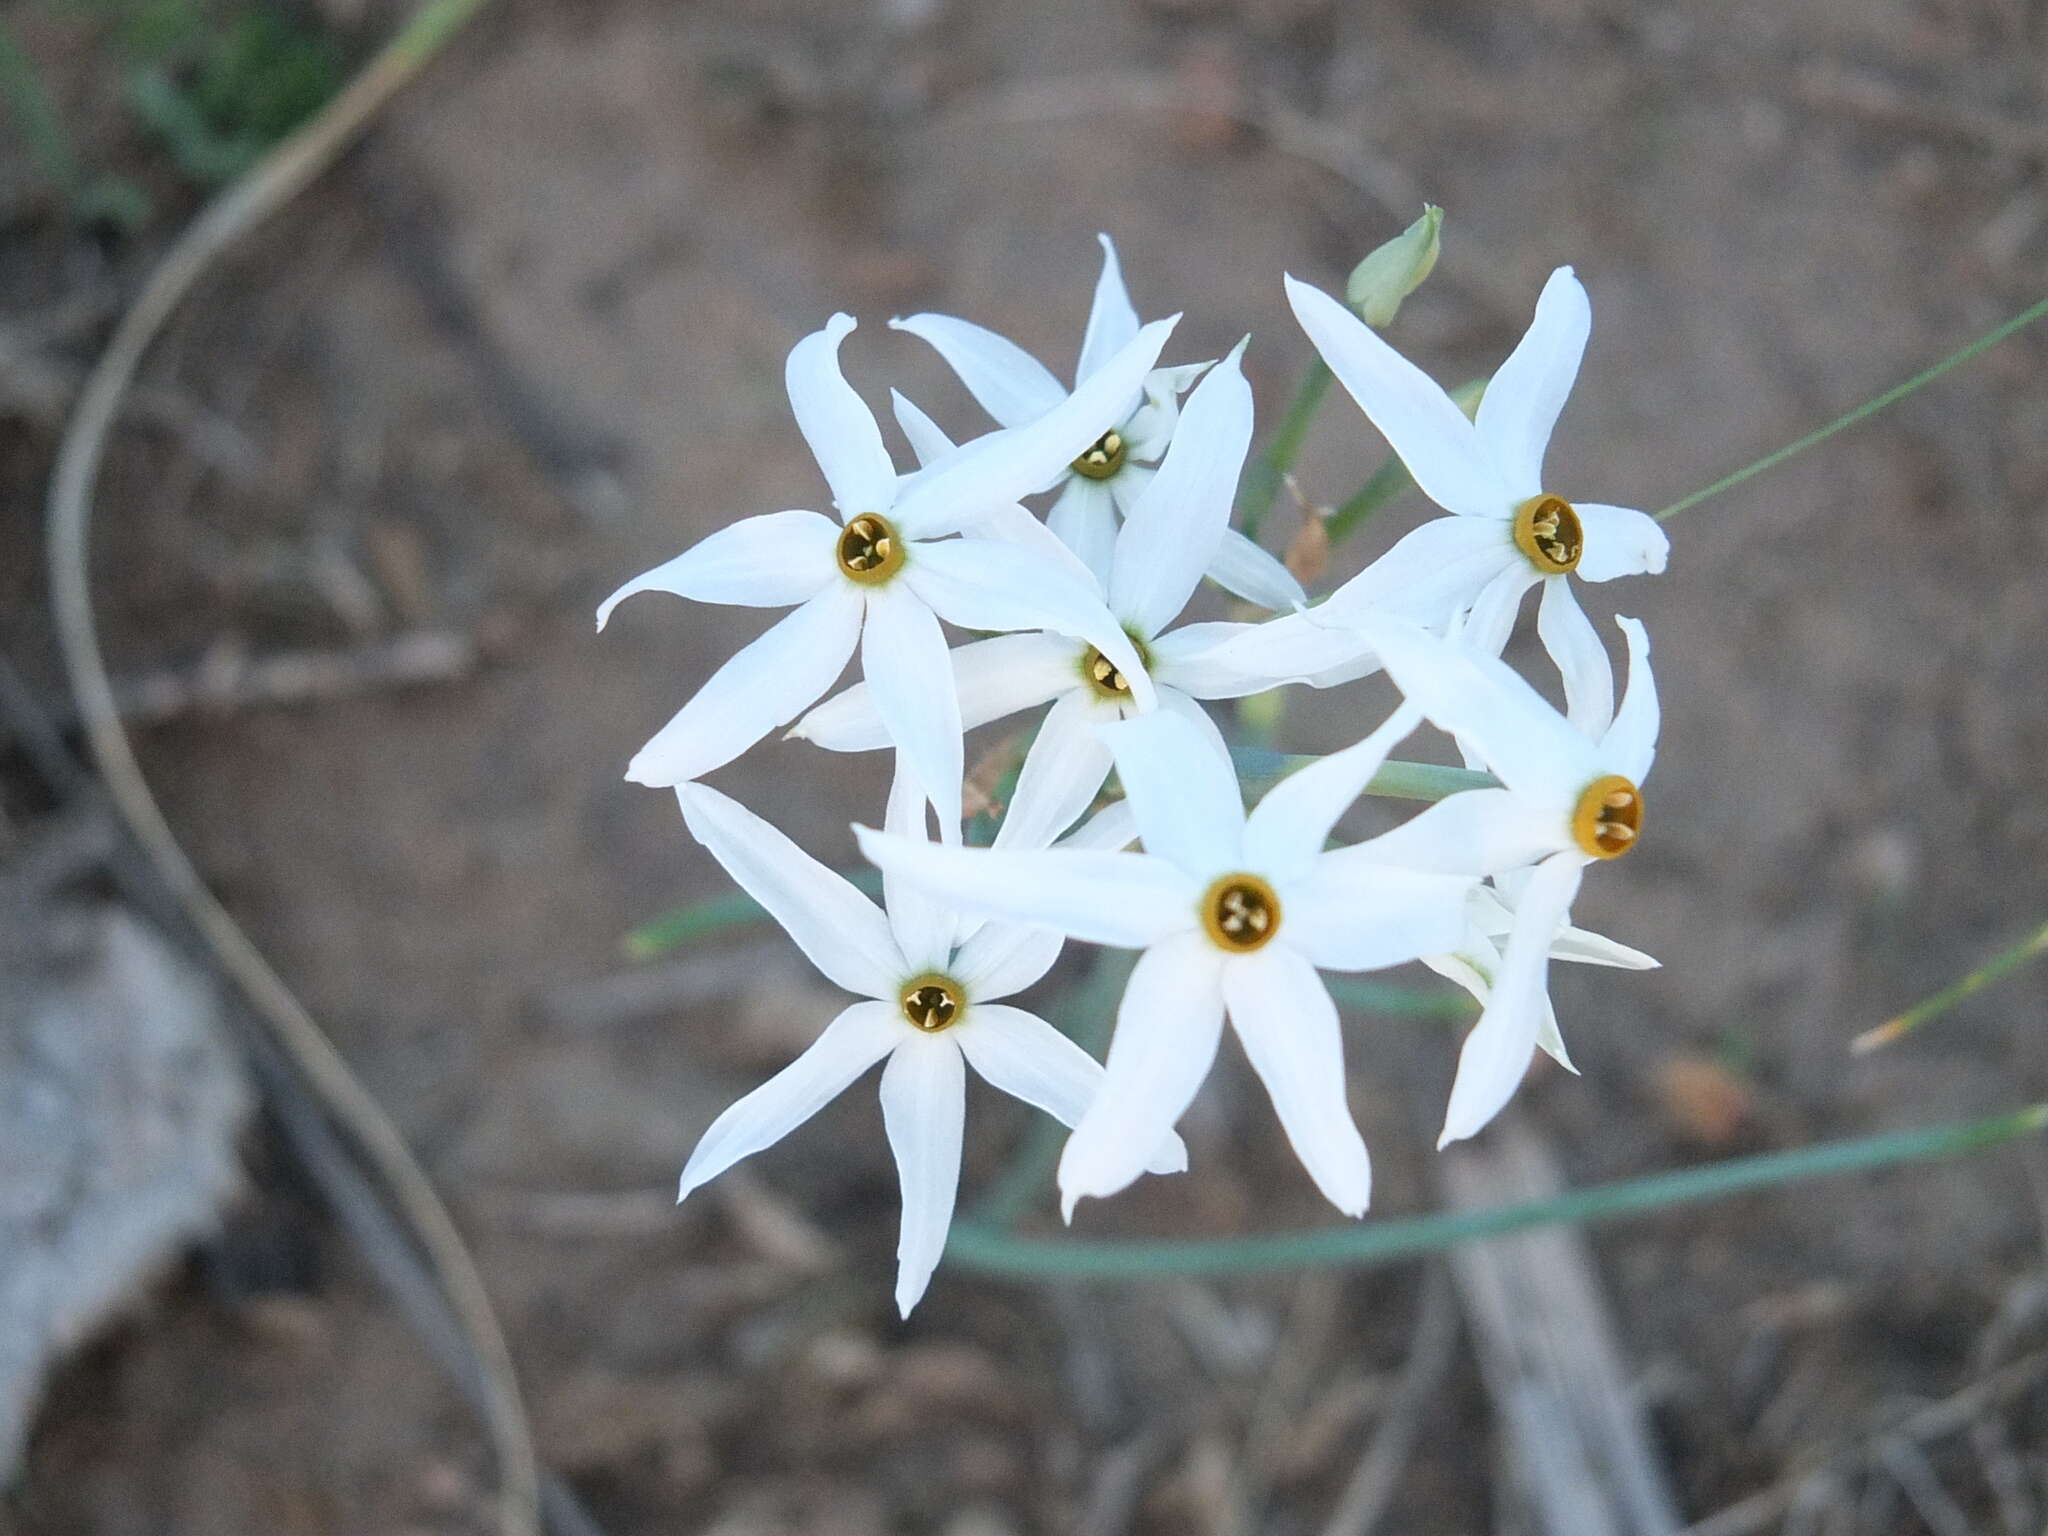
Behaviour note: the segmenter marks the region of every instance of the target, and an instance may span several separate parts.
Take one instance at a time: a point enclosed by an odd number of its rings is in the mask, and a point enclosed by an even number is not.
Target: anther
[[[1257,950],[1271,939],[1279,926],[1281,911],[1277,896],[1265,881],[1254,875],[1240,873],[1226,876],[1214,883],[1202,899],[1201,914],[1206,931],[1217,946],[1240,954]]]
[[[1572,820],[1573,836],[1582,851],[1595,858],[1610,859],[1629,851],[1639,839],[1644,809],[1640,788],[1620,775],[1608,775],[1589,785],[1579,798]]]
[[[837,560],[843,573],[857,582],[873,584],[886,580],[902,565],[904,552],[902,542],[886,519],[873,514],[863,514],[852,519],[843,529],[837,548]]]
[[[1129,680],[1118,666],[1097,649],[1091,647],[1084,658],[1083,673],[1089,683],[1103,697],[1120,701],[1129,698],[1131,693]]]
[[[1124,464],[1127,454],[1127,444],[1119,430],[1112,428],[1101,436],[1095,443],[1072,462],[1073,470],[1084,477],[1096,480],[1106,479],[1115,474]]]
[[[1582,525],[1573,507],[1561,498],[1546,494],[1531,498],[1517,509],[1512,522],[1512,533],[1516,545],[1537,569],[1545,575],[1562,574],[1575,568],[1583,552],[1584,537]]]

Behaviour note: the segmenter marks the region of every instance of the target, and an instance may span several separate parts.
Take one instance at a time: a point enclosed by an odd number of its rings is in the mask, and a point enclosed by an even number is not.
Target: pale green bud
[[[1384,327],[1393,321],[1403,300],[1420,286],[1434,268],[1440,251],[1441,208],[1426,204],[1423,215],[1401,234],[1372,251],[1353,271],[1346,284],[1347,301],[1371,327]]]

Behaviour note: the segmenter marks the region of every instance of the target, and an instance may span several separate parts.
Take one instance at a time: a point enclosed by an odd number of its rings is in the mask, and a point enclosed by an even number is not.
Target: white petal
[[[1044,366],[1009,339],[982,327],[951,316],[927,313],[889,321],[891,328],[916,335],[934,347],[988,414],[1004,427],[1015,427],[1046,413],[1069,393]]]
[[[1104,586],[1097,574],[1054,530],[1020,505],[1012,503],[990,511],[961,531],[973,537],[987,539],[1033,551],[1061,568],[1076,585],[1099,597],[1104,594]]]
[[[1637,510],[1599,504],[1573,503],[1583,530],[1584,548],[1575,573],[1584,581],[1601,582],[1633,574],[1659,574],[1667,568],[1669,538],[1656,520]]]
[[[1094,574],[1105,589],[1112,567],[1118,529],[1113,497],[1105,484],[1074,473],[1067,481],[1047,516],[1047,526]]]
[[[1476,426],[1513,493],[1524,499],[1543,490],[1542,463],[1554,426],[1576,380],[1591,324],[1590,302],[1569,265],[1554,270],[1539,298],[1530,328],[1485,388],[1476,416]]]
[[[1076,375],[1077,383],[1088,379],[1096,373],[1138,333],[1139,319],[1124,283],[1115,247],[1109,236],[1105,233],[1097,235],[1104,257],[1081,347]]]
[[[1079,1198],[1109,1196],[1126,1187],[1144,1171],[1194,1097],[1214,1060],[1224,1014],[1221,984],[1222,955],[1201,933],[1188,933],[1155,945],[1139,958],[1122,999],[1101,1090],[1067,1142],[1057,1169],[1063,1213],[1069,1219]]]
[[[908,969],[884,914],[847,880],[806,853],[775,827],[723,794],[702,784],[683,784],[675,789],[687,827],[734,880],[774,917],[822,974],[846,990],[875,998],[891,996]]]
[[[1540,803],[1573,802],[1581,789],[1602,773],[1594,746],[1507,665],[1397,622],[1372,625],[1368,632],[1389,675],[1404,694],[1439,727],[1473,743],[1487,765],[1509,788]]]
[[[1034,1014],[1016,1007],[976,1004],[954,1034],[968,1063],[989,1083],[1013,1097],[1042,1110],[1070,1128],[1078,1123],[1094,1100],[1104,1081],[1103,1068],[1075,1043]],[[1160,1175],[1187,1169],[1186,1147],[1171,1130],[1146,1164],[1146,1171]]]
[[[1477,1134],[1509,1100],[1526,1073],[1544,1022],[1549,949],[1580,884],[1586,859],[1569,852],[1552,857],[1540,866],[1524,891],[1487,1004],[1463,1046],[1439,1146]]]
[[[1660,968],[1661,963],[1650,955],[1588,930],[1565,925],[1553,941],[1550,952],[1553,959],[1606,967],[1639,970]]]
[[[1121,851],[1131,848],[1138,840],[1137,824],[1127,801],[1118,799],[1082,823],[1080,827],[1056,844],[1055,848],[1091,851]]]
[[[894,838],[857,825],[855,829],[862,851],[877,867],[920,881],[970,914],[1052,927],[1072,937],[1119,947],[1142,947],[1195,925],[1198,888],[1172,864],[1148,854],[1067,850],[1019,851],[945,847]]]
[[[835,503],[844,517],[888,511],[896,496],[896,472],[871,411],[842,376],[838,355],[842,339],[856,327],[851,316],[838,312],[821,331],[806,336],[790,351],[785,370],[786,385],[795,419],[831,489]]]
[[[938,813],[941,826],[958,826],[962,818],[963,729],[948,647],[934,613],[903,582],[895,582],[869,590],[862,642],[863,669],[873,702],[899,752],[904,755]]]
[[[1276,612],[1288,612],[1307,604],[1307,595],[1297,579],[1279,559],[1235,529],[1226,529],[1217,551],[1204,573],[1223,589],[1251,603]]]
[[[999,848],[1023,850],[1047,848],[1084,813],[1100,791],[1113,763],[1109,748],[1096,734],[1095,725],[1105,717],[1084,688],[1074,688],[1055,701],[1025,756],[1016,787],[992,845]]]
[[[1326,856],[1346,864],[1377,864],[1476,877],[1523,868],[1571,845],[1568,816],[1545,814],[1505,789],[1480,789],[1452,794],[1385,834]]]
[[[1419,710],[1405,704],[1378,728],[1354,745],[1299,769],[1272,787],[1246,818],[1244,836],[1246,862],[1277,884],[1302,878],[1320,858],[1333,827],[1384,764],[1393,749],[1422,723]]]
[[[1482,588],[1475,598],[1471,610],[1453,627],[1452,634],[1462,645],[1478,654],[1499,657],[1512,634],[1524,594],[1543,579],[1524,561],[1505,568]]]
[[[1388,441],[1428,497],[1451,512],[1490,519],[1507,517],[1518,499],[1495,468],[1470,420],[1434,381],[1399,354],[1340,302],[1289,276],[1285,288],[1296,317],[1332,371]]]
[[[1564,683],[1568,721],[1590,739],[1601,739],[1612,723],[1614,708],[1613,674],[1608,655],[1564,576],[1544,578],[1538,616],[1538,631],[1545,647],[1558,667]]]
[[[1164,453],[1179,423],[1179,399],[1213,363],[1202,362],[1154,369],[1144,381],[1142,402],[1120,429],[1131,459],[1141,464],[1155,464]],[[1120,474],[1112,483],[1125,478]]]
[[[1115,755],[1117,771],[1134,812],[1147,853],[1167,861],[1201,884],[1241,864],[1244,823],[1242,800],[1235,773],[1193,724],[1178,714],[1164,710],[1096,729]]]
[[[999,431],[964,446],[957,455],[919,476],[915,484],[906,486],[895,512],[903,528],[933,530],[944,526],[961,527],[989,507],[1009,503],[1048,488],[1067,473],[1072,462],[1124,415],[1179,317],[1146,325],[1120,352],[1062,402],[1027,424]]]
[[[1449,517],[1431,520],[1404,535],[1375,562],[1340,586],[1325,603],[1307,611],[1310,618],[1326,624],[1355,624],[1391,614],[1438,632],[1472,605],[1482,590],[1511,566],[1529,570],[1526,560],[1513,545],[1510,525],[1490,520]]]
[[[898,1169],[903,1206],[897,1255],[899,1267],[895,1296],[901,1316],[906,1317],[924,1293],[943,1252],[957,1196],[964,1126],[965,1070],[958,1044],[943,1035],[906,1038],[890,1057],[883,1073],[880,1092],[885,1129]]]
[[[1306,876],[1281,888],[1281,941],[1307,956],[1318,967],[1342,971],[1379,969],[1454,950],[1465,936],[1465,902],[1472,878],[1461,874],[1425,873],[1394,866],[1350,860],[1341,852],[1320,857]]]
[[[1647,778],[1653,765],[1661,720],[1659,702],[1649,660],[1649,639],[1640,621],[1619,615],[1616,621],[1626,636],[1629,658],[1629,681],[1618,713],[1601,743],[1600,755],[1610,769],[1641,785]]]
[[[634,782],[661,788],[693,779],[732,760],[813,702],[837,678],[855,649],[864,605],[849,584],[837,581],[732,656],[633,758],[625,776]]]
[[[1371,1181],[1369,1156],[1349,1110],[1338,1013],[1328,991],[1308,960],[1279,943],[1254,954],[1226,960],[1221,975],[1229,1017],[1256,1072],[1265,1084],[1289,1140],[1309,1174],[1326,1197],[1349,1216],[1362,1216],[1369,1202]]]
[[[816,1113],[902,1040],[906,1029],[899,1010],[892,1004],[864,1000],[847,1007],[796,1060],[719,1115],[694,1148],[681,1177],[679,1201],[740,1160],[771,1145]]]
[[[886,873],[883,882],[883,908],[909,974],[945,970],[951,960],[957,924],[951,905],[933,899],[922,888]],[[916,839],[928,838],[927,792],[899,751],[885,816],[885,829],[895,835]],[[958,840],[957,824],[952,839]]]
[[[1128,517],[1157,473],[1156,467],[1130,461],[1107,481],[1101,482],[1110,492],[1113,505],[1120,517]]]
[[[1314,609],[1253,624],[1199,624],[1183,626],[1155,639],[1151,647],[1156,682],[1182,689],[1195,697],[1211,699],[1238,697],[1298,681],[1322,687],[1368,675],[1379,668],[1376,655],[1362,630],[1319,622]]]
[[[1229,745],[1208,712],[1192,698],[1175,688],[1163,687],[1157,691],[1160,712],[1177,715],[1184,719],[1210,747],[1218,762],[1228,766],[1234,781],[1235,768]]]
[[[794,606],[815,596],[835,579],[837,529],[830,519],[810,511],[786,511],[743,519],[717,531],[683,553],[622,585],[597,610],[597,628],[602,631],[615,607],[628,596],[655,589],[701,602],[764,607]]]
[[[920,465],[928,466],[956,450],[957,446],[929,415],[898,391],[892,388],[891,397],[894,414]]]
[[[1126,626],[1147,637],[1158,632],[1180,612],[1214,558],[1227,526],[1252,428],[1253,396],[1239,368],[1243,342],[1211,370],[1189,397],[1179,428],[1159,469],[1130,512],[1117,538],[1109,589],[1110,607]]]
[[[949,973],[965,987],[975,1006],[1019,992],[1039,981],[1056,961],[1066,939],[1055,929],[1008,922],[987,922],[962,944],[950,963]]]
[[[950,658],[964,728],[970,729],[1037,705],[1076,685],[1079,654],[1076,643],[1034,632],[1001,635],[951,649]],[[811,710],[788,733],[830,750],[847,752],[874,750],[891,744],[888,732],[866,683],[858,683]]]
[[[987,631],[1050,630],[1089,642],[1123,671],[1139,708],[1150,708],[1154,702],[1152,686],[1136,649],[1096,593],[1081,586],[1072,570],[1034,551],[990,539],[966,537],[912,545],[903,580],[940,616],[963,629]]]

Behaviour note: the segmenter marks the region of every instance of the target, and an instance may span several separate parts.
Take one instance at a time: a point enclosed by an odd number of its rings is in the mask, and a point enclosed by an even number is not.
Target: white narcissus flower
[[[1112,754],[1094,728],[1142,711],[1142,688],[1148,678],[1159,706],[1188,718],[1224,761],[1229,749],[1196,700],[1238,696],[1251,688],[1208,667],[1205,652],[1246,625],[1204,622],[1168,629],[1196,589],[1225,531],[1252,430],[1253,396],[1240,370],[1242,342],[1195,387],[1180,417],[1181,428],[1117,534],[1108,568],[1107,605],[1138,651],[1145,677],[1131,673],[1088,643],[1052,633],[1006,635],[970,643],[951,653],[963,726],[973,727],[1053,701],[1022,767],[998,844],[1042,847],[1085,810],[1109,774]],[[790,733],[836,751],[872,750],[889,744],[875,691],[857,684],[804,716]],[[897,410],[916,441],[933,429],[900,398]]]
[[[745,807],[705,785],[682,784],[676,790],[688,828],[737,882],[781,924],[823,976],[866,999],[846,1007],[795,1061],[724,1111],[704,1133],[682,1173],[679,1201],[741,1159],[780,1141],[879,1061],[885,1061],[880,1090],[886,1133],[899,1170],[903,1206],[895,1299],[905,1316],[923,1294],[943,1251],[957,1195],[964,1122],[965,1068],[970,1065],[992,1085],[1072,1126],[1083,1116],[1103,1082],[1103,1070],[1088,1054],[1035,1014],[997,1001],[1036,983],[1057,959],[1063,935],[1030,925],[990,922],[961,937],[952,909],[886,876],[883,909]],[[886,822],[898,835],[922,835],[925,801],[916,778],[899,764]],[[1186,1168],[1185,1148],[1168,1129],[1144,1155],[1147,1168],[1164,1174]]]
[[[1590,301],[1569,266],[1555,270],[1541,294],[1530,329],[1487,386],[1473,420],[1444,391],[1336,299],[1289,277],[1285,288],[1295,314],[1327,364],[1384,436],[1429,498],[1455,515],[1419,526],[1307,615],[1275,622],[1298,629],[1313,623],[1341,632],[1391,614],[1441,634],[1458,622],[1464,645],[1497,655],[1505,644],[1527,588],[1541,583],[1538,633],[1563,674],[1569,716],[1583,731],[1598,736],[1613,712],[1612,674],[1607,658],[1569,583],[1570,574],[1595,582],[1665,569],[1669,540],[1654,520],[1638,510],[1564,499],[1544,484],[1543,463],[1551,433],[1577,375],[1590,327]],[[1344,645],[1332,639],[1323,670],[1340,679],[1370,670],[1371,656],[1360,635],[1348,671],[1335,665]],[[1241,645],[1234,664],[1254,671],[1267,662],[1250,639]]]
[[[1189,1104],[1212,1063],[1227,1013],[1303,1164],[1326,1197],[1350,1215],[1362,1214],[1370,1195],[1369,1157],[1348,1109],[1337,1011],[1316,970],[1366,971],[1453,949],[1464,932],[1466,878],[1403,870],[1386,861],[1339,863],[1323,847],[1332,827],[1417,719],[1406,706],[1369,738],[1283,779],[1247,817],[1235,776],[1185,717],[1164,711],[1098,728],[1110,745],[1145,849],[1143,853],[963,849],[857,829],[863,850],[881,868],[966,911],[1044,926],[1098,944],[1143,949],[1121,1004],[1102,1091],[1067,1143],[1058,1171],[1064,1211],[1082,1197],[1108,1196],[1130,1184]]]
[[[1588,864],[1624,856],[1638,844],[1644,812],[1643,783],[1653,763],[1660,718],[1644,628],[1634,619],[1620,618],[1631,658],[1627,692],[1609,727],[1595,739],[1574,727],[1504,663],[1391,621],[1373,625],[1369,636],[1387,671],[1411,704],[1473,751],[1504,787],[1455,793],[1374,841],[1328,856],[1346,868],[1388,858],[1401,866],[1477,875],[1527,874],[1512,881],[1514,918],[1480,1019],[1464,1042],[1440,1144],[1473,1136],[1507,1103],[1526,1071],[1548,1016],[1547,967]]]
[[[1047,523],[1107,584],[1120,514],[1129,517],[1178,428],[1177,400],[1201,372],[1203,364],[1156,370],[1097,419],[1098,434],[1090,446],[1034,490],[1058,490]],[[953,316],[925,313],[890,321],[891,326],[918,336],[936,349],[990,416],[1006,428],[1023,425],[1059,405],[1070,393],[1049,370],[1010,339]],[[1226,590],[1268,609],[1287,610],[1307,601],[1300,585],[1278,560],[1241,534],[1227,528],[1202,570]],[[1077,391],[1141,329],[1110,238],[1098,236],[1105,255],[1076,369]]]
[[[856,322],[842,313],[791,350],[785,375],[794,416],[831,489],[841,524],[812,511],[786,511],[742,519],[618,589],[598,610],[600,629],[620,600],[654,589],[704,602],[796,609],[727,661],[630,763],[629,779],[662,787],[692,780],[728,762],[819,698],[857,649],[890,738],[912,765],[946,826],[958,826],[963,765],[960,721],[940,619],[980,632],[1050,629],[1084,638],[1123,665],[1137,665],[1137,651],[1071,562],[984,530],[1043,480],[1088,442],[1092,422],[1138,387],[1174,325],[1173,319],[1147,326],[1107,359],[1086,386],[1029,424],[980,439],[900,482],[872,414],[841,374],[837,349]]]

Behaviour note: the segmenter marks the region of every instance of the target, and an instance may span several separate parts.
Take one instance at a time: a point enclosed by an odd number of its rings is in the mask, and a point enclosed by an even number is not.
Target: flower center
[[[1592,782],[1580,796],[1572,820],[1573,837],[1584,852],[1598,859],[1612,859],[1624,854],[1637,844],[1645,805],[1640,789],[1626,777],[1609,775]]]
[[[1099,650],[1091,646],[1087,651],[1082,664],[1083,675],[1096,692],[1105,698],[1118,701],[1127,700],[1130,696],[1130,685],[1124,673]]]
[[[1106,432],[1089,448],[1073,461],[1071,467],[1081,476],[1095,480],[1104,480],[1115,474],[1124,464],[1127,454],[1127,444],[1120,431],[1114,428]]]
[[[1557,496],[1545,494],[1531,498],[1520,505],[1513,519],[1513,538],[1520,552],[1544,575],[1562,574],[1573,570],[1580,561],[1584,546],[1583,528],[1578,516],[1570,503]]]
[[[915,978],[905,984],[899,1002],[906,1020],[917,1029],[929,1033],[937,1033],[956,1023],[965,1009],[965,999],[957,983],[948,977],[934,973]]]
[[[1219,878],[1204,895],[1200,909],[1206,933],[1219,948],[1238,953],[1250,953],[1263,947],[1277,932],[1281,914],[1279,899],[1269,884],[1255,875],[1238,873]]]
[[[904,563],[905,545],[888,520],[874,514],[863,514],[851,520],[844,528],[837,547],[837,559],[841,570],[851,580],[865,584],[880,584],[892,576]]]

